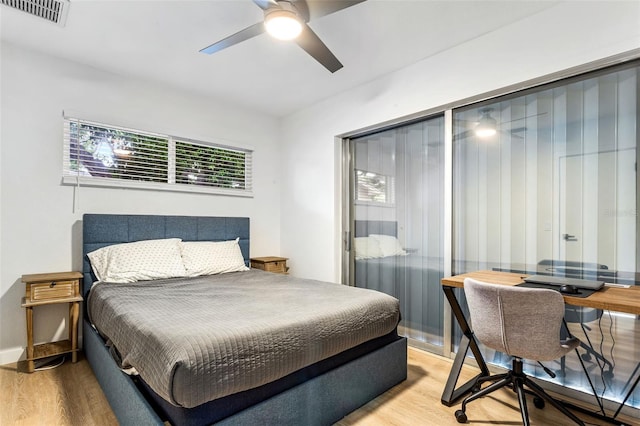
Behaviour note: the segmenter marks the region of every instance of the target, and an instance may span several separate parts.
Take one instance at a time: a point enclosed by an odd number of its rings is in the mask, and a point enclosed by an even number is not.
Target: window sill
[[[127,181],[104,178],[93,178],[69,176],[63,176],[61,184],[65,185],[74,186],[99,187],[125,189],[135,189],[176,192],[189,193],[198,193],[214,195],[221,195],[243,197],[253,197],[253,192],[251,191],[209,187],[195,185],[173,184],[153,182],[147,182]]]

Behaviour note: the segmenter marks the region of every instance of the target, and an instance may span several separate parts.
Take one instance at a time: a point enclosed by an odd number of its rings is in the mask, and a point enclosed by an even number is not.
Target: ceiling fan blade
[[[312,20],[338,11],[366,1],[367,0],[308,0],[306,1],[308,8],[311,21]]]
[[[207,47],[200,50],[201,53],[212,54],[226,48],[261,34],[265,31],[263,22],[259,22],[217,42]]]
[[[332,73],[333,73],[342,68],[342,64],[321,40],[311,29],[308,25],[304,25],[301,34],[294,40],[298,45],[327,69]]]
[[[540,113],[534,114],[506,121],[502,121],[501,123],[509,123],[517,121],[519,121],[535,117],[538,117],[543,116],[547,114],[547,112],[542,112]]]
[[[502,130],[500,132],[501,136],[502,135],[509,138],[521,140],[523,140],[526,138],[521,134],[518,133],[518,132]]]
[[[253,0],[254,3],[259,7],[264,10],[267,10],[269,7],[278,6],[277,2],[274,0]]]
[[[471,131],[465,131],[458,133],[454,134],[454,140],[460,140],[475,136],[475,132]]]

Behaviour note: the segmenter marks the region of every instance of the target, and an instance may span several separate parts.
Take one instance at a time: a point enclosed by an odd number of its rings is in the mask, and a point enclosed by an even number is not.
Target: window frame
[[[64,116],[63,121],[64,130],[63,137],[62,185],[133,189],[220,195],[247,197],[253,197],[253,150],[248,148],[236,146],[225,143],[205,141],[130,128],[93,121]],[[111,130],[117,130],[146,137],[163,138],[167,140],[167,162],[164,169],[167,173],[167,182],[155,182],[107,177],[89,176],[81,175],[70,167],[72,161],[71,148],[71,132],[70,127],[72,122],[85,125],[105,128]],[[176,143],[183,143],[236,152],[244,153],[245,179],[244,188],[232,188],[203,185],[176,183]]]

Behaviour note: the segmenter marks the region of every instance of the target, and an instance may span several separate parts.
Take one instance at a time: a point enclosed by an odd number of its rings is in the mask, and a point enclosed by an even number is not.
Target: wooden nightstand
[[[80,292],[80,281],[83,275],[79,272],[62,272],[60,273],[51,273],[23,275],[22,280],[26,285],[26,294],[22,301],[22,305],[26,310],[27,332],[27,371],[31,373],[35,370],[34,360],[67,353],[72,353],[72,362],[77,362],[78,322],[80,303],[83,299]],[[33,307],[59,303],[69,303],[69,340],[39,344],[34,346],[33,337]]]
[[[260,269],[269,272],[279,273],[286,274],[289,269],[286,264],[287,258],[272,256],[267,257],[258,257],[250,259],[252,269],[253,268]]]

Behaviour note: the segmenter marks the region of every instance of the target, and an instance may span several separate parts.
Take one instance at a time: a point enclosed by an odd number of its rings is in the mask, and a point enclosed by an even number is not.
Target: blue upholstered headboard
[[[366,237],[372,234],[387,235],[393,236],[397,236],[397,222],[393,221],[365,220],[356,220],[354,226],[355,230],[354,237]]]
[[[239,237],[239,244],[246,264],[249,265],[250,229],[249,218],[237,217],[164,216],[144,215],[89,214],[84,214],[83,219],[83,291],[85,298],[96,279],[92,271],[88,260],[87,253],[105,246],[142,240],[170,238],[180,238],[186,241],[225,241],[234,239]]]

